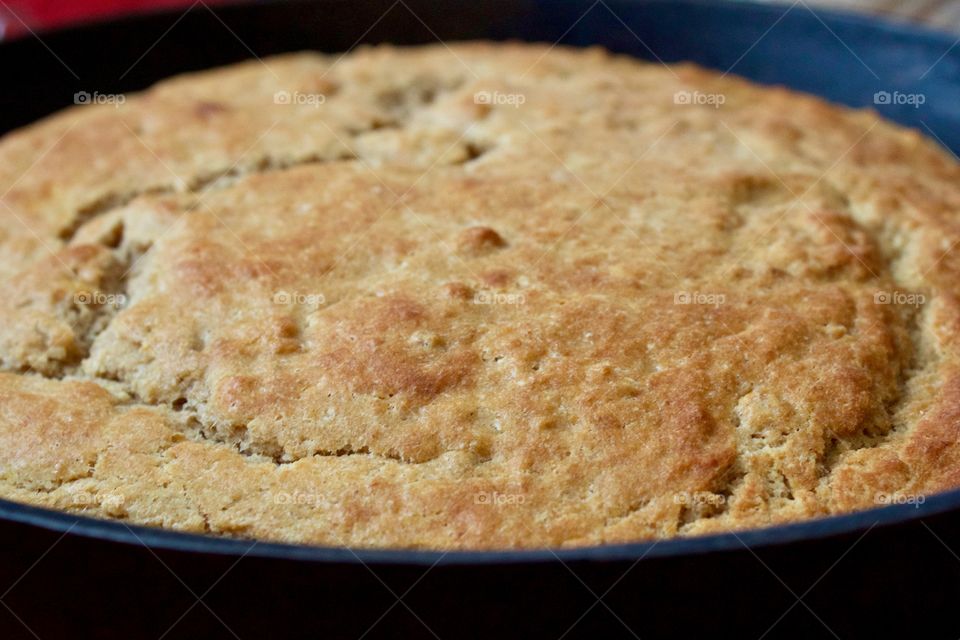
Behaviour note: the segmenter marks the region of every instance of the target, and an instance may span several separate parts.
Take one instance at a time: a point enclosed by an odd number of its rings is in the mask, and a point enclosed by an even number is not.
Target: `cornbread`
[[[919,133],[785,89],[763,87],[688,65],[662,66],[606,53],[540,45],[467,43],[416,48],[368,47],[341,57],[301,53],[175,78],[124,100],[76,107],[1,138],[0,152],[0,497],[43,507],[185,531],[336,546],[465,549],[588,545],[717,532],[802,520],[912,499],[960,485],[960,251],[960,165]]]

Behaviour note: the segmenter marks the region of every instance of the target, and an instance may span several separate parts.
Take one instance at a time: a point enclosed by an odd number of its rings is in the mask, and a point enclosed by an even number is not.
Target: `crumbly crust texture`
[[[588,545],[756,527],[866,508],[960,485],[958,325],[960,166],[919,133],[785,89],[765,88],[690,66],[646,64],[600,51],[516,44],[466,43],[449,46],[363,49],[342,57],[300,53],[172,79],[124,102],[72,109],[0,139],[0,301],[0,496],[36,505],[180,530],[324,545],[462,549]]]

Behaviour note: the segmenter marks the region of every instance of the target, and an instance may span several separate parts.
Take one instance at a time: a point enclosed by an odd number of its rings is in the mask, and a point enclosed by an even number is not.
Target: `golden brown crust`
[[[24,502],[183,530],[336,545],[459,548],[583,545],[752,527],[859,509],[960,485],[959,259],[950,249],[959,238],[960,166],[918,133],[787,90],[757,86],[685,65],[666,68],[590,50],[476,43],[411,49],[375,48],[336,58],[304,53],[171,80],[121,105],[73,109],[0,140],[0,190],[6,223],[1,241],[0,495]]]

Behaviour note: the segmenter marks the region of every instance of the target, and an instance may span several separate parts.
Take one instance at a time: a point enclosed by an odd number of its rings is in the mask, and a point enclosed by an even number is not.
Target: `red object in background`
[[[185,10],[195,4],[200,8],[200,1],[194,0],[0,0],[0,38],[16,37],[32,30],[37,32],[47,29],[110,16],[170,8],[181,7]],[[224,0],[200,0],[207,5],[222,4]]]

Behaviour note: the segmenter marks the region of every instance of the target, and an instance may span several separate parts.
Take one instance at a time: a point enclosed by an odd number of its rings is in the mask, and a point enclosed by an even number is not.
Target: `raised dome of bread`
[[[606,543],[744,528],[827,515],[960,485],[960,376],[957,369],[960,166],[920,134],[783,89],[761,87],[689,66],[648,64],[594,50],[475,43],[407,49],[373,48],[343,56],[293,55],[172,79],[122,104],[74,108],[0,140],[1,268],[0,497],[43,506],[181,530],[329,545],[463,549]]]

